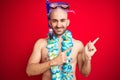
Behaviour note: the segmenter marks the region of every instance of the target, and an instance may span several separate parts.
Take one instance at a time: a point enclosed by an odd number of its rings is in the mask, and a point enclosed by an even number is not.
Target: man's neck
[[[57,36],[59,40],[60,43],[63,39],[62,38],[62,34],[61,36]]]

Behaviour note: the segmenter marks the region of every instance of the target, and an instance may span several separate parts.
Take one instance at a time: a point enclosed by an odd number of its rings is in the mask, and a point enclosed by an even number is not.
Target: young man
[[[42,76],[42,80],[76,80],[75,72],[76,64],[78,64],[79,70],[84,76],[88,76],[91,70],[91,58],[96,51],[96,49],[94,45],[98,39],[98,38],[92,42],[87,43],[87,44],[84,48],[84,46],[81,41],[77,40],[73,38],[71,32],[66,28],[69,26],[70,22],[69,18],[68,20],[68,15],[66,11],[60,7],[57,7],[57,8],[51,11],[50,14],[50,18],[49,22],[50,26],[52,29],[55,35],[53,35],[53,39],[50,39],[50,37],[46,38],[40,39],[36,42],[31,56],[28,62],[27,68],[26,71],[29,76],[44,74]]]

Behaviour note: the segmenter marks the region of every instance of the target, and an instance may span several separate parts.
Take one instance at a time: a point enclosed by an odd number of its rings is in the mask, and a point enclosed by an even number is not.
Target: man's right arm
[[[49,69],[50,69],[51,65],[50,67],[50,61],[44,62],[45,63],[40,63],[41,57],[41,50],[43,45],[44,39],[39,39],[35,44],[33,50],[33,51],[30,57],[27,65],[26,72],[28,75],[29,76],[35,75],[39,75],[39,74],[43,73]]]

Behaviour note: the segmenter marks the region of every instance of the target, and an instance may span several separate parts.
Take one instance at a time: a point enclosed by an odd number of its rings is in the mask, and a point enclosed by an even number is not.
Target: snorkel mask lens
[[[69,9],[69,4],[62,2],[52,2],[54,3],[50,3],[49,7],[50,5],[50,9],[55,9],[59,7],[63,9]]]

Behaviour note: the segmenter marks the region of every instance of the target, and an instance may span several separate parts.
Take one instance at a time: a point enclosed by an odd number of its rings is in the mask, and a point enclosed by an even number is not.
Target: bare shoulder
[[[37,47],[44,46],[47,42],[47,38],[41,38],[39,39],[35,42],[35,46],[39,46]]]
[[[74,39],[73,40],[73,41],[76,46],[80,46],[83,47],[84,46],[82,42],[82,41]]]
[[[41,38],[37,40],[36,43],[42,43],[46,42],[47,38]]]
[[[83,45],[82,41],[74,39],[73,40],[74,46],[79,49],[79,51],[85,50],[84,49],[84,43]]]

